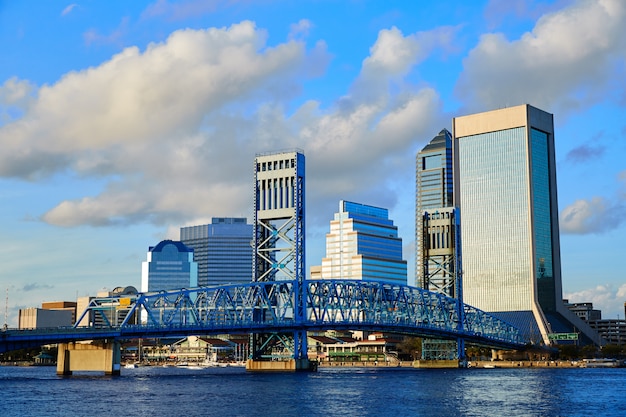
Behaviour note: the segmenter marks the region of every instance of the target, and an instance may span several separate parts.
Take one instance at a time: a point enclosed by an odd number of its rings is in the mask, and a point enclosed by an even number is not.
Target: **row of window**
[[[285,169],[295,168],[295,159],[291,159],[289,160],[277,160],[265,162],[257,163],[257,172],[260,172]]]

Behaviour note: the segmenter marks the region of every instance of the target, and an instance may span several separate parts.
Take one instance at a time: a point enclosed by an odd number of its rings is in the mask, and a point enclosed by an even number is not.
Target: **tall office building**
[[[415,229],[416,233],[415,284],[420,287],[452,296],[456,296],[454,286],[457,256],[457,251],[455,235],[457,231],[456,223],[459,219],[453,207],[452,136],[448,129],[443,129],[416,155],[416,217]]]
[[[513,107],[460,117],[453,118],[454,190],[455,206],[460,208],[462,221],[463,277],[463,297],[465,303],[494,314],[516,325],[532,340],[549,342],[549,333],[568,332],[581,332],[594,341],[598,341],[597,334],[567,309],[562,301],[561,275],[553,115],[528,105]]]
[[[142,263],[142,271],[141,292],[147,292],[197,287],[198,268],[197,263],[193,261],[193,250],[185,245],[181,242],[169,240],[164,240],[155,246],[149,248],[147,255],[147,260]]]
[[[339,206],[339,211],[330,223],[330,232],[326,237],[326,257],[322,259],[322,263],[319,275],[315,274],[317,278],[330,279],[382,280],[397,284],[407,285],[407,263],[402,258],[402,239],[398,237],[397,228],[389,218],[387,209],[341,200]]]
[[[211,224],[186,227],[180,228],[180,241],[193,250],[194,260],[198,265],[198,285],[203,286],[234,284],[244,284],[252,281],[253,273],[252,259],[254,254],[254,250],[251,244],[253,237],[253,225],[247,223],[247,218],[223,218],[212,218]]]
[[[416,211],[415,226],[416,236],[415,279],[416,285],[422,288],[456,298],[462,297],[459,284],[460,262],[459,218],[458,211],[453,206],[453,180],[452,135],[447,129],[443,129],[416,155]],[[422,360],[462,360],[464,356],[464,343],[461,339],[454,341],[423,338],[422,343]]]

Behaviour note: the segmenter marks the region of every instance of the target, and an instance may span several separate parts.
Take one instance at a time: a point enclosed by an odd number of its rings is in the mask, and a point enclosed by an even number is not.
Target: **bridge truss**
[[[451,340],[461,338],[470,343],[498,348],[511,349],[522,348],[526,343],[519,329],[474,307],[461,304],[463,314],[459,314],[459,300],[419,288],[381,282],[348,280],[310,280],[303,283],[303,316],[297,315],[298,281],[255,282],[250,284],[189,289],[138,294],[136,298],[120,297],[95,298],[77,321],[88,325],[70,328],[35,330],[7,330],[0,333],[0,351],[16,348],[71,340],[106,339],[162,338],[195,335],[237,333],[265,334],[272,333],[279,335],[297,332],[336,330],[364,330],[393,332],[402,334]],[[296,354],[286,342],[282,355]],[[117,317],[125,317],[119,325]]]

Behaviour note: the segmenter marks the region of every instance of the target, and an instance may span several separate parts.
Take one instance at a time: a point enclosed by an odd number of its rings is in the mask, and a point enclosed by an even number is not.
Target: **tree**
[[[409,358],[412,360],[417,360],[421,357],[422,345],[422,339],[417,337],[405,337],[397,346],[399,353],[399,357]]]

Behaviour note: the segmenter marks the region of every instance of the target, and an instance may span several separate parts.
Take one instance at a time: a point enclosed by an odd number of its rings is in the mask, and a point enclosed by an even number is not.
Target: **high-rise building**
[[[389,218],[387,209],[341,200],[339,206],[339,211],[330,223],[330,231],[326,236],[326,256],[322,260],[321,271],[315,276],[324,279],[344,279],[377,280],[398,284],[407,284],[407,263],[402,258],[402,239],[398,237],[397,228]]]
[[[176,289],[197,287],[198,268],[197,264],[193,259],[193,249],[188,247],[181,242],[169,240],[164,240],[155,246],[149,248],[147,255],[147,260],[142,263],[142,271],[141,292],[147,292]]]
[[[423,288],[443,293],[452,297],[456,296],[454,286],[457,256],[457,251],[455,235],[458,217],[453,209],[452,135],[447,129],[443,129],[416,155],[416,217],[415,229],[416,233],[415,280],[416,285]]]
[[[513,107],[460,117],[453,118],[454,202],[461,212],[463,261],[463,298],[466,303],[505,319],[522,330],[531,340],[549,342],[549,333],[581,332],[595,342],[599,340],[591,328],[567,309],[562,301],[561,274],[553,116],[528,104]]]
[[[212,218],[211,224],[184,227],[180,228],[180,241],[193,250],[194,261],[198,264],[198,285],[203,286],[234,284],[244,284],[252,281],[253,273],[252,261],[254,253],[252,245],[253,233],[253,225],[247,223],[247,218],[220,218]]]
[[[416,285],[422,288],[456,298],[462,297],[459,283],[461,266],[460,261],[459,220],[458,211],[453,206],[453,178],[452,135],[447,129],[443,129],[416,155],[416,206],[415,229],[416,233],[415,280]],[[422,360],[461,360],[464,356],[464,344],[462,340],[444,340],[423,338],[422,343]]]

